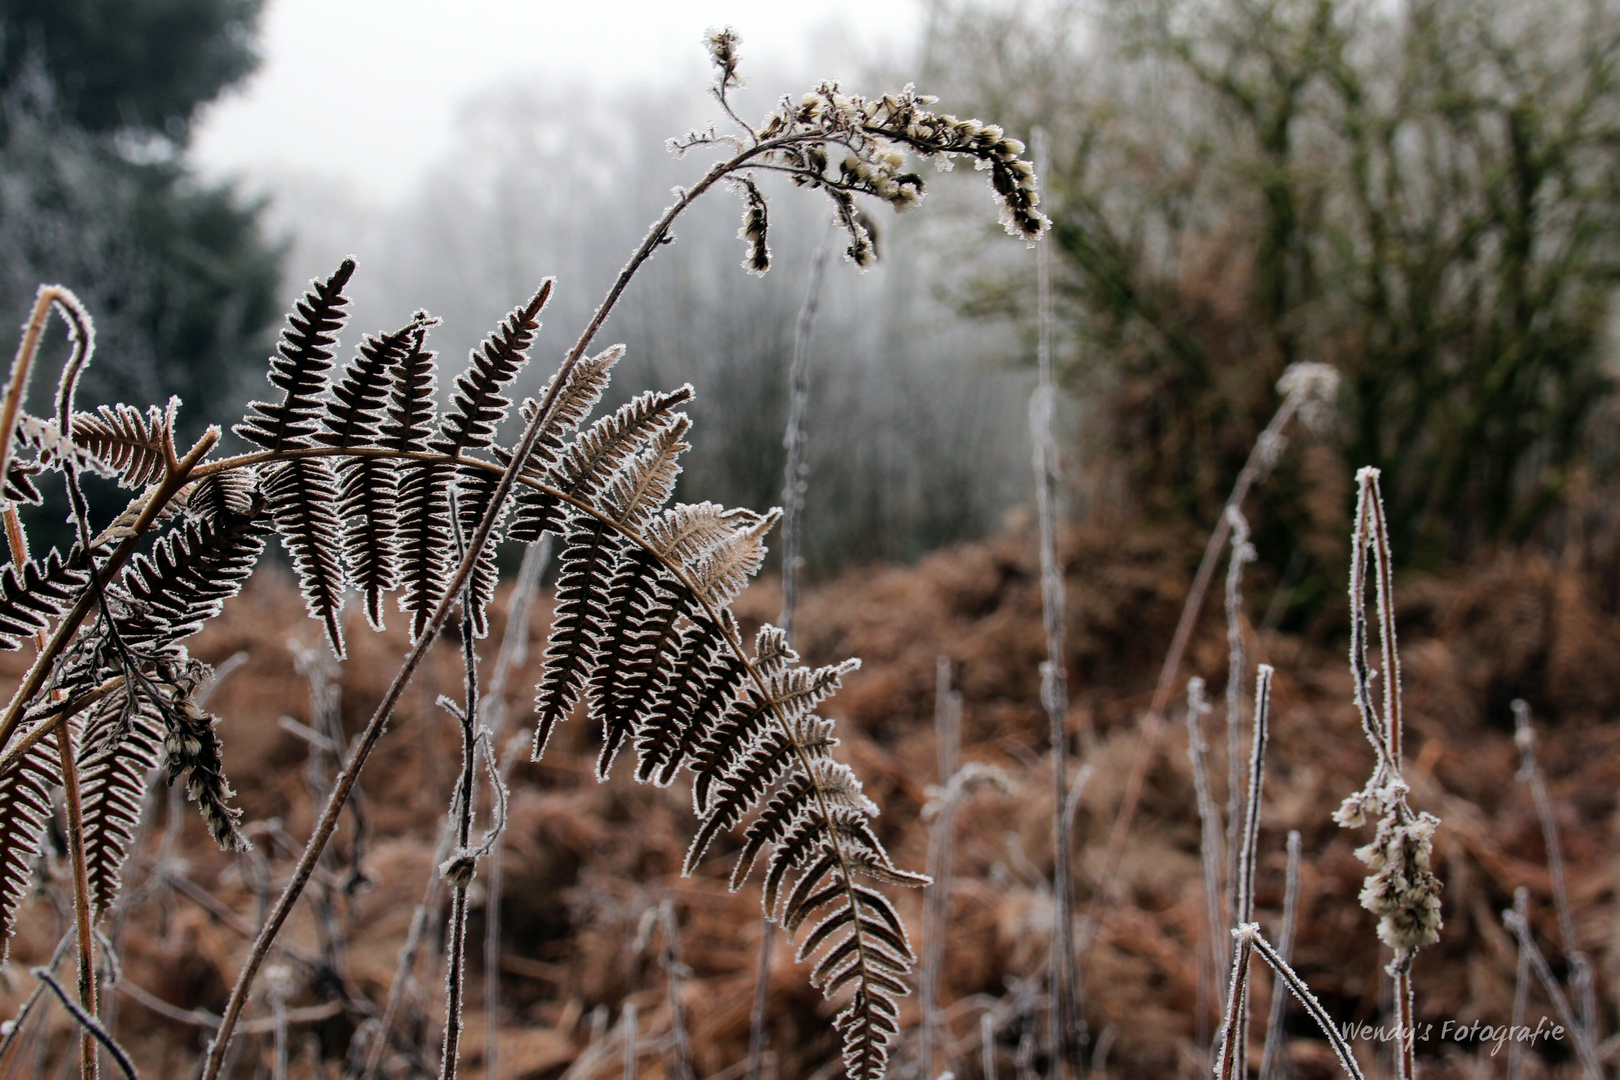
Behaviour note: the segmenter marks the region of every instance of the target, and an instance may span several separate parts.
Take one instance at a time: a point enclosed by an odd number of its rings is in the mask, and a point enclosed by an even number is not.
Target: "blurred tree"
[[[1560,502],[1595,409],[1611,389],[1604,347],[1620,242],[1620,9],[1613,0],[1404,0],[1103,0],[1088,17],[1066,4],[991,8],[937,1],[932,10],[929,68],[951,104],[1047,125],[1055,145],[1050,197],[1075,342],[1070,376],[1107,400],[1115,449],[1131,462],[1137,489],[1163,509],[1210,518],[1276,402],[1275,377],[1294,359],[1325,359],[1345,375],[1343,466],[1379,465],[1402,563],[1432,562],[1531,534]],[[974,302],[1005,311],[1017,288],[1005,281],[980,281]],[[1281,513],[1305,514],[1310,485],[1294,477]]]
[[[58,281],[79,291],[98,319],[98,354],[85,383],[85,401],[159,401],[174,393],[199,406],[238,398],[246,388],[238,373],[260,370],[279,305],[280,251],[261,237],[258,205],[245,204],[228,188],[198,184],[182,158],[195,111],[251,70],[257,60],[252,41],[260,0],[0,0],[0,317],[19,322],[39,281]],[[188,427],[201,426],[195,407],[181,414]]]
[[[99,133],[136,129],[183,140],[196,109],[251,72],[259,61],[252,42],[263,0],[0,0],[0,92],[15,87],[30,59],[37,59],[55,83],[63,115],[88,131]]]

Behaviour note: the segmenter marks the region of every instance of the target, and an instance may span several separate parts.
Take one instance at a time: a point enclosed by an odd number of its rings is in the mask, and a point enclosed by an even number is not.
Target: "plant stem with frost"
[[[1038,334],[1039,384],[1029,404],[1039,523],[1043,615],[1047,642],[1047,658],[1041,667],[1041,696],[1048,718],[1052,759],[1054,868],[1053,873],[1053,920],[1049,968],[1048,1055],[1055,1076],[1061,1075],[1060,1060],[1071,1060],[1079,1073],[1085,1072],[1081,1045],[1084,1040],[1073,939],[1069,831],[1065,811],[1067,804],[1067,685],[1064,652],[1065,603],[1063,570],[1057,549],[1059,463],[1052,428],[1056,392],[1053,377],[1050,245],[1037,246]],[[1046,132],[1038,126],[1033,133],[1037,177],[1044,180],[1050,170]]]

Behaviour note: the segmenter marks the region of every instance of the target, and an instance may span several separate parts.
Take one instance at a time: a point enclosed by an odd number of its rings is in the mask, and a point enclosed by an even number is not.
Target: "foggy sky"
[[[821,0],[797,5],[746,0],[597,0],[587,3],[552,0],[269,0],[259,38],[264,61],[256,75],[200,117],[192,158],[211,177],[240,177],[251,190],[290,173],[324,175],[349,184],[361,198],[391,204],[412,190],[428,166],[448,151],[467,101],[513,80],[578,83],[610,89],[632,82],[669,84],[690,79],[693,96],[701,95],[707,77],[701,39],[706,28],[730,24],[743,38],[744,65],[757,81],[768,81],[773,68],[813,69],[818,77],[849,77],[863,66],[911,51],[919,36],[922,0]]]

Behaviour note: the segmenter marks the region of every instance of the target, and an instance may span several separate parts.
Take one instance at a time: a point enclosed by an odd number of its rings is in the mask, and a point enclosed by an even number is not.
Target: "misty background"
[[[37,281],[58,279],[79,291],[98,318],[100,348],[84,401],[186,399],[182,429],[236,417],[260,381],[281,316],[308,281],[357,256],[346,348],[428,309],[449,382],[464,354],[546,275],[559,283],[519,395],[539,387],[673,187],[700,176],[708,160],[669,154],[665,140],[718,119],[700,38],[707,27],[732,24],[744,39],[740,113],[752,120],[827,77],[868,93],[915,81],[948,111],[1050,134],[1058,367],[1067,392],[1064,440],[1071,517],[1205,531],[1277,401],[1276,380],[1291,362],[1322,360],[1342,375],[1336,420],[1282,459],[1255,525],[1264,566],[1291,568],[1299,601],[1336,594],[1351,476],[1365,463],[1382,467],[1398,550],[1429,567],[1518,544],[1577,552],[1620,604],[1620,440],[1613,439],[1613,288],[1620,271],[1620,5],[1608,0],[1549,5],[1520,0],[1197,0],[831,2],[770,9],[745,1],[558,3],[318,0],[0,0],[0,305],[19,318]],[[812,259],[822,243],[834,245],[811,348],[807,554],[813,572],[901,559],[1006,527],[1032,499],[1026,405],[1032,382],[1034,253],[1000,233],[980,174],[929,174],[925,204],[903,217],[872,207],[881,262],[864,275],[843,259],[823,201],[769,182],[774,268],[761,280],[742,272],[741,202],[718,191],[702,200],[635,283],[598,340],[627,344],[614,395],[693,382],[694,445],[678,497],[763,507],[780,501],[787,365]]]

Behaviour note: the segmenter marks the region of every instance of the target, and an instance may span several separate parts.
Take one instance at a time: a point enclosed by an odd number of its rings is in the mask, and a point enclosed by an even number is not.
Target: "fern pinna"
[[[592,422],[622,348],[591,352],[591,342],[638,269],[672,238],[672,221],[709,189],[727,183],[744,196],[748,270],[769,266],[764,197],[753,173],[776,172],[828,197],[859,267],[875,255],[853,199],[876,196],[901,210],[921,198],[922,182],[904,160],[966,157],[987,170],[1008,231],[1033,241],[1045,227],[1022,145],[993,126],[930,113],[931,99],[906,91],[869,101],[824,83],[799,101],[787,100],[757,129],[742,122],[725,98],[735,81],[736,39],[726,31],[712,39],[717,98],[742,135],[695,132],[674,147],[727,151],[651,227],[542,392],[519,407],[522,434],[503,440],[512,388],[528,360],[552,286],[546,281],[475,349],[441,412],[430,316],[418,311],[398,330],[365,338],[337,368],[354,260],[312,284],[291,315],[270,364],[271,400],[254,402],[234,430],[256,450],[216,459],[217,426],[183,453],[174,443],[176,407],[73,409],[73,388],[94,348],[89,316],[65,288],[41,289],[0,412],[0,465],[12,566],[0,572],[0,648],[34,642],[39,654],[0,718],[0,941],[10,935],[58,786],[67,791],[83,1010],[93,1018],[92,926],[116,897],[148,783],[159,773],[180,782],[222,847],[244,846],[213,720],[197,703],[210,674],[184,644],[245,583],[272,532],[283,544],[307,607],[341,658],[347,593],[357,592],[367,621],[381,629],[391,594],[407,619],[412,647],[334,781],[309,840],[250,949],[203,1065],[203,1080],[218,1078],[257,973],[306,883],[400,697],[453,608],[461,608],[467,681],[466,747],[475,746],[477,649],[496,582],[495,547],[503,540],[531,545],[549,532],[561,541],[555,610],[536,693],[534,755],[580,706],[603,731],[598,776],[631,755],[637,780],[666,786],[688,772],[698,825],[683,868],[689,874],[722,833],[744,829],[732,888],[762,866],[764,910],[796,934],[814,985],[848,1001],[836,1019],[851,1080],[881,1077],[913,956],[901,919],[877,885],[918,886],[926,879],[895,867],[870,824],[876,810],[850,769],[833,758],[833,723],[816,712],[857,662],[807,668],[771,625],[747,644],[729,605],[760,567],[777,513],[672,502],[689,433],[690,386],[644,393]],[[64,473],[80,535],[72,550],[32,557],[14,504],[38,499],[37,477]],[[21,407],[29,368],[52,311],[69,323],[72,347],[53,418],[29,416]],[[127,509],[93,533],[77,478],[89,469],[136,492]],[[464,891],[478,852],[458,849],[456,888]]]

